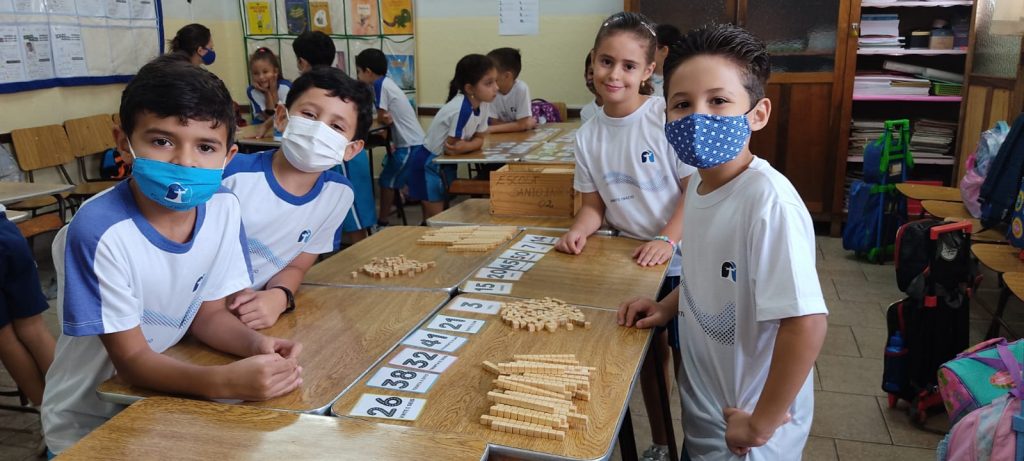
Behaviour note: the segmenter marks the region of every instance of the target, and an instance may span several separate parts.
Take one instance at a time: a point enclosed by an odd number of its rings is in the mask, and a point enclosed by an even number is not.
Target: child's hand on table
[[[582,232],[570,229],[555,243],[555,249],[561,252],[576,255],[580,254],[585,246],[587,241],[587,236]]]
[[[645,267],[664,264],[670,260],[675,248],[672,243],[661,240],[651,240],[637,247],[632,256],[638,265]]]
[[[617,321],[620,326],[633,327],[641,329],[645,329],[666,324],[672,317],[671,311],[672,306],[667,307],[660,304],[649,298],[642,297],[638,297],[631,300],[623,302],[619,307],[617,314]]]
[[[287,302],[282,291],[278,289],[254,291],[250,287],[236,294],[226,308],[233,313],[247,326],[255,330],[267,328],[273,325],[286,307]]]

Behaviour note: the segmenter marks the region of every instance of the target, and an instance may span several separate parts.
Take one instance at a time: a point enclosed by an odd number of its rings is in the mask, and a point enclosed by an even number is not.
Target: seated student
[[[590,51],[585,56],[585,82],[588,89],[594,96],[594,99],[589,103],[581,108],[580,113],[581,121],[583,124],[602,111],[603,101],[600,95],[595,89],[593,79],[593,70]]]
[[[35,261],[28,243],[16,225],[7,219],[4,206],[0,205],[0,292],[0,361],[10,374],[17,386],[33,405],[39,406],[43,398],[45,375],[53,360],[55,341],[40,315],[49,307],[42,291]]]
[[[171,42],[169,55],[176,58],[185,60],[196,66],[202,64],[209,66],[215,62],[216,54],[214,51],[211,30],[202,24],[194,23],[185,26],[178,30]]]
[[[377,220],[373,191],[373,182],[370,172],[369,153],[364,150],[358,153],[351,159],[336,166],[334,169],[349,180],[355,193],[354,202],[343,224],[343,234],[348,242],[354,243],[367,237],[369,229],[373,227]],[[331,66],[335,59],[336,48],[330,37],[319,31],[306,31],[299,35],[292,44],[297,60],[300,73],[304,73],[316,67]]]
[[[219,184],[224,164],[235,154],[232,98],[224,84],[210,72],[171,59],[158,58],[143,67],[123,91],[120,108],[121,126],[113,128],[117,146],[133,169],[131,177],[87,201],[54,240],[53,252],[60,283],[58,307],[63,329],[47,379],[41,414],[46,443],[52,453],[61,453],[124,407],[98,399],[96,386],[117,374],[126,383],[163,392],[215,399],[264,400],[291,392],[301,384],[298,342],[264,336],[247,327],[226,309],[224,297],[251,285],[238,199]],[[217,350],[246,358],[220,366],[196,366],[161,354],[187,334]]]
[[[670,24],[660,24],[655,27],[657,42],[657,48],[655,56],[656,67],[654,73],[651,78],[651,84],[654,89],[653,96],[664,97],[664,77],[663,72],[665,59],[669,52],[669,46],[675,43],[680,39],[682,35],[678,28]]]
[[[255,138],[262,138],[268,135],[273,127],[273,118],[278,102],[286,99],[292,83],[283,77],[279,59],[269,48],[261,47],[256,49],[249,60],[252,79],[252,84],[246,89],[251,108],[253,125],[262,125]]]
[[[498,95],[490,105],[489,132],[494,133],[513,132],[530,130],[536,126],[536,120],[532,117],[531,98],[528,86],[524,81],[518,79],[522,67],[520,51],[516,49],[504,47],[492,50],[486,55],[494,62],[497,72]]]
[[[689,182],[685,203],[682,265],[684,277],[679,287],[661,302],[640,298],[624,302],[617,315],[620,325],[648,328],[678,318],[682,348],[682,368],[678,380],[681,397],[686,452],[692,460],[800,460],[813,420],[813,365],[825,339],[827,311],[815,269],[815,239],[811,219],[802,199],[787,178],[749,151],[750,133],[765,127],[772,107],[763,90],[771,70],[765,44],[743,29],[730,25],[714,25],[689,33],[672,48],[665,65],[668,102],[666,135],[681,160],[697,168],[699,176]]]
[[[236,156],[225,168],[223,184],[238,196],[252,264],[253,285],[229,300],[228,308],[251,328],[260,329],[272,326],[283,312],[294,308],[294,296],[306,272],[316,261],[318,255],[339,249],[342,222],[352,205],[354,193],[348,180],[330,169],[359,153],[371,122],[371,92],[367,87],[333,67],[317,67],[301,76],[295,81],[284,105],[279,105],[274,120],[277,129],[283,133],[281,148],[250,155]]]
[[[447,192],[445,186],[454,180],[456,171],[453,165],[439,165],[432,160],[443,154],[465,154],[478,150],[482,147],[487,130],[487,119],[489,112],[489,102],[493,101],[498,91],[495,67],[492,61],[484,55],[470,54],[460,59],[456,66],[454,78],[450,82],[448,101],[436,114],[427,132],[424,146],[412,153],[409,162],[410,170],[408,180],[410,198],[421,200],[425,219],[442,212]]]
[[[387,217],[391,214],[397,192],[405,186],[408,170],[406,166],[409,153],[422,146],[425,135],[416,114],[407,96],[392,79],[386,76],[388,66],[386,57],[381,50],[372,48],[361,51],[355,58],[358,79],[373,87],[374,91],[378,122],[384,125],[390,125],[391,135],[395,148],[389,156],[385,157],[382,170],[378,179],[381,193],[379,207],[378,226],[387,226]]]

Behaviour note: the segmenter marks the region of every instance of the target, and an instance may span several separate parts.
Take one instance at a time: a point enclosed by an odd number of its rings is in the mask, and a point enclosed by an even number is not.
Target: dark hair
[[[277,72],[279,81],[284,79],[279,59],[271,49],[266,47],[260,47],[255,50],[249,59],[250,67],[254,61],[263,60],[268,61]]]
[[[327,91],[328,96],[340,98],[342,101],[354,103],[357,117],[355,135],[352,141],[366,138],[372,122],[374,103],[374,97],[371,87],[350,77],[339,69],[332,67],[317,67],[301,75],[294,81],[288,94],[285,103],[286,108],[290,108],[299,97],[311,88],[319,88]]]
[[[330,66],[335,58],[336,49],[334,43],[328,35],[318,31],[306,31],[301,34],[293,41],[292,46],[294,52],[297,58],[305,59],[309,63],[311,67],[324,66]]]
[[[595,39],[594,50],[598,49],[601,42],[608,37],[621,32],[630,33],[646,43],[645,56],[647,65],[655,61],[655,52],[658,44],[654,28],[650,20],[642,14],[631,12],[619,12],[608,17],[602,24]],[[654,91],[653,86],[648,79],[642,82],[639,90],[640,94],[651,95]]]
[[[227,129],[227,145],[233,142],[235,133],[235,114],[233,101],[224,83],[214,74],[197,66],[186,63],[172,53],[156,58],[143,66],[125,88],[122,93],[119,111],[122,129],[128,137],[135,129],[136,117],[143,112],[149,112],[160,118],[175,117],[184,124],[189,120],[210,121],[215,128],[224,125]]]
[[[584,73],[586,86],[591,93],[596,93],[596,89],[592,80],[593,79],[586,79],[587,69],[592,67],[592,59],[591,54],[592,50],[586,54],[585,59]]]
[[[386,75],[388,66],[386,55],[381,50],[374,48],[370,48],[362,51],[355,58],[355,64],[358,69],[367,69],[377,75],[383,76]]]
[[[211,30],[202,24],[194,23],[185,26],[178,30],[175,36],[170,43],[170,47],[172,51],[180,51],[186,53],[188,57],[194,55],[199,47],[205,47],[211,40]]]
[[[521,55],[518,49],[505,47],[492,50],[487,55],[490,59],[494,61],[496,68],[500,71],[510,71],[514,74],[514,78],[518,78],[522,68],[521,59]]]
[[[670,46],[670,50],[664,64],[664,89],[667,97],[672,75],[679,65],[691,58],[702,55],[722,56],[736,64],[741,72],[746,89],[752,104],[765,97],[764,87],[770,75],[770,59],[765,43],[743,28],[729,24],[711,24],[689,32],[680,40]]]
[[[456,66],[454,78],[450,82],[448,97],[446,101],[450,101],[460,92],[461,92],[466,84],[473,85],[477,84],[491,70],[495,68],[495,65],[491,59],[486,56],[478,54],[469,54],[460,59]]]
[[[655,29],[656,37],[659,48],[669,46],[678,41],[682,36],[681,31],[673,25],[669,24],[658,24]]]

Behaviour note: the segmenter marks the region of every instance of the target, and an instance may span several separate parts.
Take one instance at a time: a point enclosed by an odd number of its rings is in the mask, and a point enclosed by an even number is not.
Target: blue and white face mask
[[[742,150],[752,132],[746,115],[726,116],[695,113],[674,121],[666,123],[665,128],[666,137],[682,162],[700,169],[709,169],[735,159]]]
[[[208,201],[221,185],[223,169],[211,169],[190,167],[139,157],[135,153],[129,141],[129,150],[133,157],[132,176],[143,195],[166,208],[176,211],[187,211]]]

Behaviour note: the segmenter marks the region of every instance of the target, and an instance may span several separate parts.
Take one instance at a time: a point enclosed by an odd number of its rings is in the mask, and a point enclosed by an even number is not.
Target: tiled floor
[[[816,366],[815,417],[811,436],[804,450],[806,460],[840,460],[844,461],[896,459],[906,461],[934,459],[934,448],[941,437],[909,425],[904,406],[890,411],[880,387],[882,353],[886,339],[884,311],[888,304],[902,297],[895,284],[892,264],[877,266],[858,261],[842,248],[840,239],[818,237],[818,273],[830,311],[828,336]],[[34,459],[38,451],[40,433],[38,415],[0,411],[0,461]],[[985,273],[985,281],[972,306],[971,323],[972,343],[981,339],[997,297],[994,273]],[[638,448],[642,450],[650,441],[649,423],[638,390],[630,401]],[[47,242],[36,242],[45,286],[52,272],[48,259]],[[1024,310],[1020,301],[1012,300],[1007,315],[1013,325],[1024,325]],[[676,435],[681,438],[678,393],[672,392],[672,406]],[[948,430],[943,415],[930,418],[929,425],[940,431]],[[0,388],[11,389],[12,383],[6,372],[0,372]],[[419,223],[419,211],[409,206],[409,223]],[[56,318],[52,309],[45,315],[56,332]],[[3,398],[0,403],[14,403],[11,398]],[[612,459],[621,459],[617,447]]]

